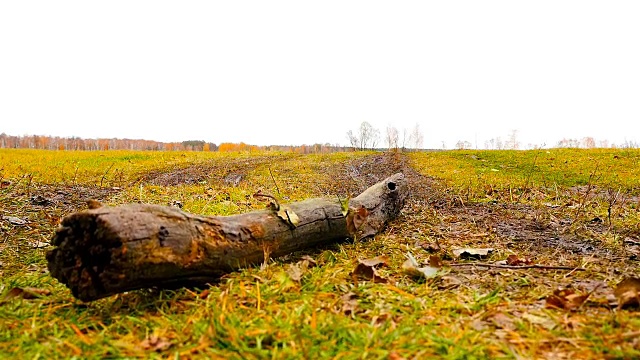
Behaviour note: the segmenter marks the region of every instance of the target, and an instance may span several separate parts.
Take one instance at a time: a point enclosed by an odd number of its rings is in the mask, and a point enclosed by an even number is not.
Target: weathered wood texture
[[[396,217],[402,208],[408,190],[403,174],[395,174],[370,188],[349,202],[349,214],[344,216],[339,202],[325,199],[313,199],[285,205],[300,219],[295,227],[271,210],[262,210],[239,215],[206,217],[187,213],[172,207],[144,204],[134,204],[115,207],[103,207],[75,213],[64,218],[52,241],[55,248],[47,253],[50,274],[70,288],[74,296],[84,301],[89,301],[131,290],[150,287],[169,288],[216,281],[222,274],[247,266],[262,263],[266,257],[275,257],[352,237],[367,237],[380,232],[388,221]]]

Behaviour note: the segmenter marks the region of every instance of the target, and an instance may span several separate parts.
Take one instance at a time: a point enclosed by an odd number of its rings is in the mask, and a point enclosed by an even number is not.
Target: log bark
[[[354,237],[368,237],[382,231],[386,223],[398,215],[409,191],[403,174],[399,173],[377,183],[349,202],[349,211],[345,215],[339,200],[311,199],[282,206],[279,210],[271,209],[230,216],[203,216],[187,213],[173,207],[145,204],[133,204],[115,207],[102,207],[74,213],[64,218],[51,241],[55,247],[46,254],[50,274],[68,287],[76,298],[87,302],[130,290],[152,287],[172,288],[213,282],[225,273],[262,262],[266,259]]]

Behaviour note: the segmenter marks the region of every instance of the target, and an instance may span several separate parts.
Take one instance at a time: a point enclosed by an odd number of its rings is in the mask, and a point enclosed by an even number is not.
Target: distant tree
[[[514,129],[513,131],[512,129],[509,135],[509,140],[507,141],[506,148],[509,149],[514,150],[519,149],[520,145],[520,144],[517,140],[517,130]]]
[[[352,147],[360,150],[364,150],[370,148],[372,149],[375,148],[379,140],[380,134],[379,130],[374,128],[371,124],[365,121],[360,126],[356,135],[350,129],[347,133],[347,136]]]
[[[462,150],[466,149],[470,149],[472,146],[471,142],[467,141],[459,140],[456,144],[456,149]]]
[[[597,147],[596,146],[596,142],[594,138],[592,137],[586,137],[582,139],[582,143],[584,148],[588,148],[588,149]]]
[[[420,124],[416,123],[410,134],[410,139],[414,149],[418,149],[422,147],[423,145],[424,136],[420,130],[419,125]]]
[[[358,137],[354,134],[352,130],[350,130],[347,132],[347,136],[349,141],[350,146],[358,150],[360,141]]]
[[[568,139],[564,138],[558,142],[556,146],[560,148],[579,148],[580,146],[580,141],[576,139]]]
[[[406,151],[405,150],[407,146],[409,142],[410,144],[410,135],[409,131],[405,128],[403,128],[402,136],[401,141],[401,145],[402,151]]]
[[[183,147],[187,150],[193,150],[200,151],[204,148],[205,142],[201,140],[191,140],[187,141],[183,141],[182,143]]]
[[[398,149],[399,134],[398,129],[392,126],[387,126],[386,131],[386,142],[389,150],[397,151]]]

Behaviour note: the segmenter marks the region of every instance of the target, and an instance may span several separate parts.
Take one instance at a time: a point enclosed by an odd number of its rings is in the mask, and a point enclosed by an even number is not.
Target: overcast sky
[[[426,147],[452,147],[460,139],[483,146],[485,139],[501,136],[504,140],[511,130],[517,130],[520,142],[553,145],[561,138],[593,137],[619,143],[640,137],[640,1],[315,1],[44,1],[0,1],[0,131],[12,135],[30,134],[64,136],[135,138],[163,141],[199,140],[259,144],[347,143],[346,132],[366,120],[383,132],[388,125],[409,129],[418,123],[423,131]]]

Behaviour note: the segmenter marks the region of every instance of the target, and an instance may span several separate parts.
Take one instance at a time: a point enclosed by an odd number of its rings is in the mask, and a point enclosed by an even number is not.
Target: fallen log
[[[187,213],[173,207],[145,204],[133,204],[115,207],[101,207],[74,213],[64,218],[52,239],[53,249],[47,253],[48,267],[51,275],[67,286],[75,297],[86,302],[131,290],[151,287],[172,288],[213,282],[226,273],[300,250],[355,237],[362,238],[371,236],[383,230],[386,223],[398,215],[409,191],[403,174],[398,173],[374,185],[348,202],[348,211],[344,211],[339,200],[312,199],[281,206],[276,202],[271,209],[230,216],[201,216]]]

